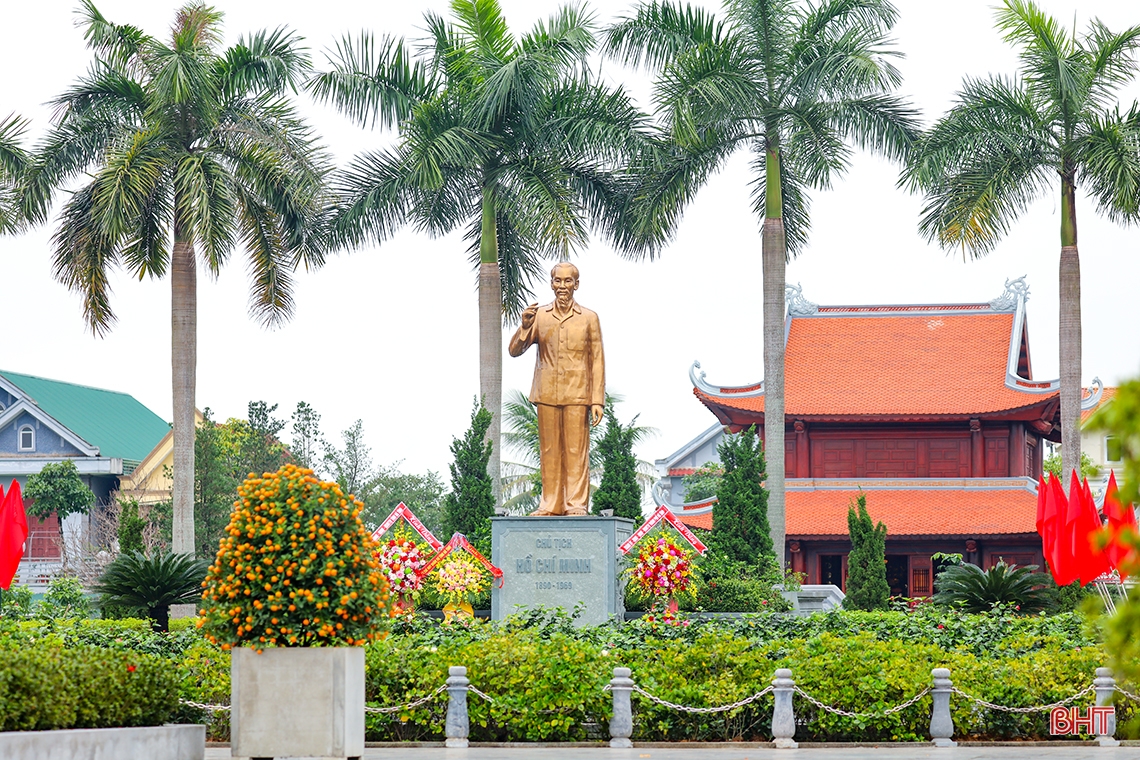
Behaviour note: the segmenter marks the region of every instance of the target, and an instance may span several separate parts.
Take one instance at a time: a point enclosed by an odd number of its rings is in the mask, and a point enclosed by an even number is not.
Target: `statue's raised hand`
[[[529,329],[533,324],[537,314],[538,304],[534,303],[529,306],[522,312],[521,319],[521,327],[524,329]]]

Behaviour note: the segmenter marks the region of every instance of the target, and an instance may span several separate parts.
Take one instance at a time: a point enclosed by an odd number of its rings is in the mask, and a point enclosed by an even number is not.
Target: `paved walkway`
[[[1037,745],[1021,747],[961,746],[949,750],[919,745],[872,747],[815,747],[792,750],[702,744],[690,747],[680,744],[668,747],[636,747],[631,750],[615,750],[603,747],[527,746],[497,747],[474,747],[464,750],[451,750],[440,747],[398,747],[368,748],[363,756],[365,760],[526,760],[1029,760],[1140,760],[1140,747],[1106,748],[1076,745],[1049,747]],[[229,748],[207,748],[205,760],[231,760]]]

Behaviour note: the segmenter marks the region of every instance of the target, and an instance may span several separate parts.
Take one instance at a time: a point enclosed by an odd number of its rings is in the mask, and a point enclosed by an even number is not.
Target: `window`
[[[24,426],[19,430],[18,439],[18,451],[35,451],[35,434],[34,429],[30,426]]]
[[[1115,463],[1121,461],[1122,457],[1122,447],[1120,441],[1109,435],[1105,440],[1106,457],[1106,461]]]

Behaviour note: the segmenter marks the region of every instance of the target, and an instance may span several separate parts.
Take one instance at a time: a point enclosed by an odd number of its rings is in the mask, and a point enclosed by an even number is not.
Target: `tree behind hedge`
[[[492,451],[492,443],[486,438],[492,419],[491,413],[480,403],[472,412],[471,425],[463,437],[453,439],[450,449],[455,461],[449,466],[451,477],[451,490],[444,500],[444,531],[447,537],[457,532],[466,535],[471,541],[490,537],[490,519],[494,514],[495,505],[491,478],[487,470]]]
[[[33,499],[28,512],[33,516],[44,520],[53,514],[57,514],[61,541],[63,536],[63,522],[71,514],[87,514],[96,502],[96,497],[89,487],[85,484],[74,463],[70,459],[59,462],[45,464],[39,473],[30,476],[23,490],[23,497]]]
[[[890,589],[886,576],[885,543],[887,528],[883,523],[873,524],[866,506],[866,494],[860,493],[855,503],[849,505],[848,518],[849,534],[852,545],[848,560],[848,575],[844,608],[871,611],[888,609]]]
[[[642,518],[641,503],[641,489],[637,481],[637,462],[633,452],[633,446],[637,436],[636,415],[628,426],[624,426],[618,421],[611,405],[605,407],[606,425],[605,433],[597,445],[602,461],[603,472],[601,482],[593,497],[593,512],[600,515],[603,509],[613,509],[613,516],[628,518],[640,522]]]
[[[765,458],[756,428],[754,426],[737,435],[726,435],[718,447],[723,473],[716,491],[717,501],[713,508],[713,541],[715,548],[736,560],[751,564],[758,564],[764,556],[775,557],[767,512],[768,493],[761,485],[766,475]]]

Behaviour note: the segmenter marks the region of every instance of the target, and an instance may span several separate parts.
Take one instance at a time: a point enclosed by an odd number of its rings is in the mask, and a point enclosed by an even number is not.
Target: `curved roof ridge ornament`
[[[802,283],[798,283],[794,285],[785,283],[785,291],[786,311],[788,316],[810,316],[816,314],[819,309],[818,305],[805,299],[802,294]]]
[[[706,373],[702,370],[698,376],[697,371],[702,368],[700,362],[695,360],[690,367],[689,374],[690,380],[694,387],[706,395],[716,397],[730,397],[734,398],[751,397],[764,395],[764,381],[741,386],[719,386],[713,385],[706,381]]]
[[[1005,279],[1005,291],[997,298],[989,302],[990,307],[996,311],[1015,311],[1029,299],[1029,287],[1026,281],[1027,274],[1013,280]]]
[[[1090,387],[1090,393],[1088,397],[1082,399],[1080,407],[1082,411],[1087,411],[1096,408],[1102,398],[1104,386],[1099,377],[1094,377]],[[1096,386],[1095,390],[1091,390],[1092,386]]]

